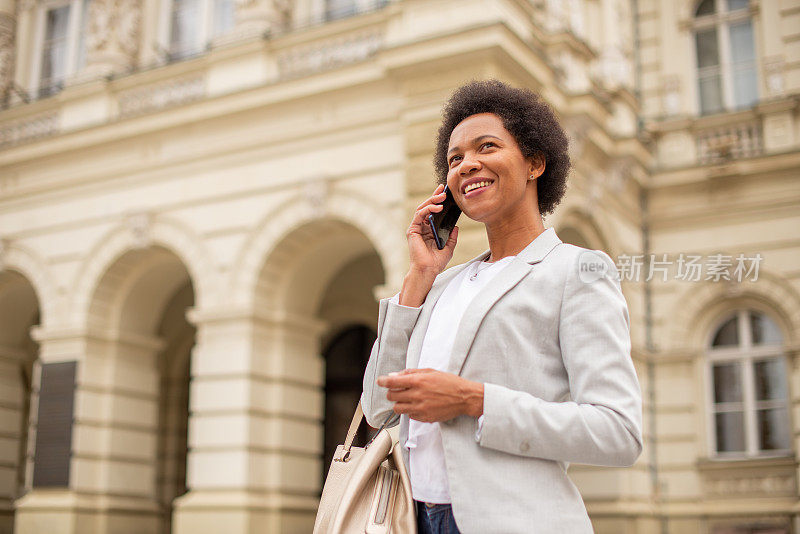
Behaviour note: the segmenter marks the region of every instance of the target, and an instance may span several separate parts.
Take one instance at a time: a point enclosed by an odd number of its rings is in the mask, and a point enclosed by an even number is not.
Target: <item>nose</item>
[[[482,166],[478,159],[466,153],[459,167],[459,174],[463,176],[468,175],[480,169]]]

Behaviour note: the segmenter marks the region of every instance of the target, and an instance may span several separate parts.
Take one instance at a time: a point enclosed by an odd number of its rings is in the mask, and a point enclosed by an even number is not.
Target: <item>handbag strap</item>
[[[364,416],[361,401],[359,400],[344,443],[345,457],[349,456],[349,452],[358,429]],[[380,432],[382,430],[394,419],[400,417],[400,414],[390,413],[370,442],[371,443]]]
[[[351,447],[357,431],[361,423],[363,416],[363,411],[360,400],[358,404],[349,428],[344,444],[344,450],[349,452]]]

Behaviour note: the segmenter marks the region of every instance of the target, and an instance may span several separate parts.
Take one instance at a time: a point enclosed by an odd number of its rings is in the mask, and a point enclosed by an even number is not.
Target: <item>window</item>
[[[355,14],[357,10],[357,2],[354,0],[326,0],[325,4],[326,12],[326,20],[330,20],[347,17]]]
[[[753,457],[782,455],[790,452],[791,440],[786,363],[782,351],[782,334],[776,323],[762,313],[751,310],[741,310],[725,319],[713,333],[709,349],[710,411],[709,427],[711,431],[713,451],[719,457]]]
[[[348,17],[378,9],[383,7],[388,4],[388,0],[316,0],[320,2],[320,7],[324,8],[324,20],[329,21]]]
[[[34,93],[41,97],[52,95],[61,90],[66,79],[80,70],[86,63],[86,37],[88,22],[88,12],[89,0],[71,0],[67,1],[45,3],[40,13],[40,33],[41,37],[38,48],[38,60],[35,64],[33,83]]]
[[[738,109],[751,106],[758,101],[758,87],[753,29],[748,0],[702,0],[695,11],[694,26],[698,83],[699,106],[701,114],[710,114],[732,109]]]
[[[235,7],[234,0],[171,0],[169,18],[169,59],[179,59],[194,55],[203,51],[207,46],[209,41],[233,28],[235,24]]]

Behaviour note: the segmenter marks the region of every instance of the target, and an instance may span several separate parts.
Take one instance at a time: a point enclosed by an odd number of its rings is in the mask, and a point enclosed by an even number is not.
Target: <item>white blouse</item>
[[[463,270],[448,284],[435,305],[423,342],[418,368],[431,368],[442,371],[446,369],[461,318],[472,300],[505,266],[511,262],[514,256],[510,256],[491,263],[483,262],[476,262],[468,268]],[[420,501],[435,503],[451,503],[440,430],[438,422],[428,423],[410,419],[408,437],[405,446],[409,451],[410,477],[413,498]],[[479,427],[475,439],[479,439],[483,416],[478,419]],[[397,302],[398,295],[392,298]]]

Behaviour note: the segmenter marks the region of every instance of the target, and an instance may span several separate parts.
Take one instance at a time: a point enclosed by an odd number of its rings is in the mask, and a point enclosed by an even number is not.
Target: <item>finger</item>
[[[419,205],[417,206],[416,211],[430,204],[439,204],[443,202],[446,197],[446,194],[444,192],[435,194],[428,198]]]
[[[456,245],[458,236],[459,229],[456,225],[451,232],[445,245],[445,248],[452,251]]]
[[[413,398],[412,390],[406,389],[390,389],[387,393],[386,397],[388,401],[397,402],[411,402]]]
[[[429,214],[438,212],[443,209],[443,204],[430,204],[420,209],[416,212],[412,221],[412,225],[422,225],[423,223],[427,224],[427,219]]]
[[[377,383],[379,386],[391,389],[401,388],[402,389],[410,387],[411,383],[412,375],[399,375],[378,376]]]
[[[399,373],[402,375],[408,374],[412,374],[424,372],[430,372],[435,371],[434,369],[430,368],[408,368],[403,370]]]

